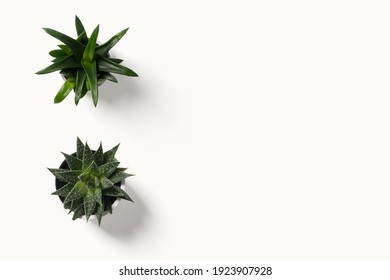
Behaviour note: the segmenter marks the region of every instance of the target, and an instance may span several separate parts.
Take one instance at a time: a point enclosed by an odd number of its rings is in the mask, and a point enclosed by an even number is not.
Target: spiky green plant
[[[99,25],[95,28],[90,37],[88,37],[84,27],[80,19],[76,16],[75,21],[76,29],[78,38],[74,39],[64,34],[49,28],[43,28],[47,33],[65,44],[58,45],[59,49],[52,50],[49,54],[54,58],[51,65],[37,72],[36,74],[45,74],[58,71],[64,76],[66,80],[58,92],[54,99],[54,103],[61,103],[73,89],[75,96],[75,103],[78,104],[80,100],[90,89],[94,105],[96,106],[98,102],[98,86],[107,80],[117,84],[117,80],[111,73],[137,77],[138,75],[130,69],[120,64],[122,61],[121,59],[109,57],[109,52],[114,45],[126,34],[128,28],[123,30],[115,35],[105,43],[100,45],[96,44],[99,31]]]
[[[107,212],[112,213],[112,203],[119,198],[133,202],[127,193],[120,187],[124,179],[132,175],[124,172],[127,168],[119,168],[119,163],[115,157],[119,144],[108,151],[104,152],[101,144],[96,151],[91,150],[87,143],[83,144],[79,138],[77,138],[77,149],[75,153],[71,155],[63,153],[65,160],[61,167],[57,169],[48,168],[49,170],[56,178],[56,182],[63,186],[58,189],[52,194],[60,197],[63,202],[65,209],[69,209],[69,213],[73,212],[73,220],[77,219],[85,215],[87,220],[92,215],[96,216],[100,225],[103,214]]]

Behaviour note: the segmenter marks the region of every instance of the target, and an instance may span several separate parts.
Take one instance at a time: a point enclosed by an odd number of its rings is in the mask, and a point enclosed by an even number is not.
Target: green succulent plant
[[[133,202],[127,193],[120,187],[124,179],[133,175],[125,173],[126,168],[119,168],[119,163],[115,157],[119,144],[108,151],[103,152],[102,143],[96,151],[91,150],[87,143],[83,144],[79,138],[77,138],[77,151],[71,155],[63,153],[65,160],[59,168],[55,169],[49,168],[49,171],[56,177],[57,189],[52,195],[58,195],[63,202],[65,209],[69,209],[69,213],[73,212],[73,220],[86,216],[87,222],[91,215],[95,215],[100,225],[103,214],[108,213],[112,214],[112,204],[117,198],[128,200]]]
[[[112,82],[117,83],[117,79],[111,74],[114,73],[129,76],[137,77],[138,75],[132,70],[120,64],[123,60],[116,58],[109,57],[109,52],[115,45],[126,33],[128,28],[119,32],[106,42],[100,45],[96,44],[99,31],[99,24],[93,31],[89,38],[80,19],[76,16],[75,21],[76,29],[78,37],[75,39],[57,31],[49,28],[43,28],[48,34],[64,43],[57,46],[60,48],[48,52],[54,58],[51,65],[37,72],[36,74],[46,74],[58,71],[65,77],[65,81],[60,89],[54,99],[54,103],[61,103],[73,89],[75,95],[75,104],[77,105],[80,99],[84,97],[89,90],[91,91],[93,102],[96,107],[97,105],[99,96],[97,87],[107,80]]]

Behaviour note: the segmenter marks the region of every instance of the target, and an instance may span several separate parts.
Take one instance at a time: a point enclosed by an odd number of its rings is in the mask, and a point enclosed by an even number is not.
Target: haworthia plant
[[[107,80],[112,82],[117,83],[117,79],[111,74],[114,73],[129,76],[137,77],[138,75],[132,70],[120,64],[123,60],[116,58],[109,57],[109,52],[115,45],[126,33],[128,28],[119,32],[106,42],[100,45],[96,44],[99,31],[99,24],[93,31],[90,37],[88,37],[84,27],[80,20],[76,15],[75,22],[77,34],[77,38],[75,39],[57,31],[49,28],[43,28],[47,33],[63,43],[57,46],[60,48],[48,52],[54,58],[51,65],[37,72],[36,74],[45,74],[58,71],[64,76],[66,80],[58,92],[54,99],[54,103],[59,103],[65,99],[72,90],[75,92],[75,105],[79,103],[80,99],[84,97],[88,91],[91,91],[93,102],[95,106],[97,106],[99,95],[97,87]]]
[[[133,175],[125,173],[126,168],[119,168],[119,163],[115,157],[119,144],[108,151],[104,152],[101,144],[96,151],[91,150],[87,143],[83,144],[79,138],[77,138],[77,149],[75,153],[70,155],[64,153],[67,168],[49,168],[49,170],[59,181],[63,182],[63,186],[55,191],[52,195],[57,195],[63,198],[64,209],[69,209],[69,213],[73,212],[73,220],[80,218],[85,215],[87,220],[91,215],[95,215],[100,226],[103,214],[107,212],[112,213],[112,205],[113,199],[124,199],[133,202],[129,196],[120,186],[124,179]]]

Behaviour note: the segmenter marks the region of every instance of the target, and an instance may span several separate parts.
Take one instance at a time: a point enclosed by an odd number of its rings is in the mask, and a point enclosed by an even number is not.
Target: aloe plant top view
[[[99,98],[98,87],[106,80],[117,83],[117,79],[110,73],[136,77],[138,76],[135,72],[121,64],[122,60],[117,58],[113,58],[109,56],[109,52],[115,45],[126,33],[128,28],[119,32],[106,42],[100,45],[96,44],[99,31],[99,24],[93,31],[89,38],[80,19],[76,15],[75,24],[78,38],[74,39],[64,34],[49,28],[43,28],[47,33],[62,42],[63,44],[58,45],[58,49],[52,50],[49,54],[54,58],[51,65],[37,72],[36,74],[45,74],[58,71],[65,77],[65,81],[55,97],[53,102],[59,103],[65,99],[69,93],[73,90],[75,94],[75,104],[77,105],[82,97],[89,91],[91,91],[93,102],[96,107]]]
[[[85,215],[88,220],[91,215],[96,215],[100,226],[102,217],[104,213],[112,213],[112,205],[115,200],[119,198],[132,201],[128,194],[120,187],[124,179],[133,175],[125,173],[126,168],[119,168],[119,162],[116,160],[115,155],[119,145],[104,153],[101,143],[97,151],[92,151],[87,144],[83,144],[79,138],[77,138],[77,150],[74,154],[70,155],[63,153],[65,157],[65,162],[58,168],[53,169],[49,167],[49,171],[55,176],[57,181],[60,183],[53,195],[58,195],[63,202],[65,209],[69,209],[69,213],[73,212],[73,220],[77,219]]]

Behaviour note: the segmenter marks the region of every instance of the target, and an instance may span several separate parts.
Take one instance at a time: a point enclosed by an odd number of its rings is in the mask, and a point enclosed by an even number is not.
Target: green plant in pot
[[[112,206],[117,199],[124,199],[133,202],[129,196],[121,187],[125,179],[133,175],[125,173],[126,168],[120,168],[119,163],[115,157],[119,144],[108,151],[104,152],[101,143],[97,150],[91,150],[87,143],[83,144],[79,138],[77,138],[77,148],[75,153],[69,155],[64,153],[65,159],[60,168],[48,169],[56,177],[56,191],[52,194],[60,197],[65,209],[69,209],[69,213],[73,212],[73,220],[86,216],[87,222],[91,215],[95,215],[100,226],[103,215],[108,213],[112,214]]]
[[[63,43],[57,46],[60,48],[48,52],[54,58],[51,65],[37,72],[36,74],[45,74],[57,71],[64,77],[65,81],[55,97],[53,102],[58,103],[63,101],[73,89],[75,96],[75,105],[79,103],[80,99],[84,97],[88,91],[91,91],[93,102],[96,107],[97,105],[99,96],[98,87],[107,80],[112,82],[117,83],[117,79],[111,74],[114,73],[129,76],[137,77],[138,75],[132,70],[122,65],[122,60],[117,58],[110,57],[109,52],[126,33],[128,28],[121,31],[115,35],[105,43],[98,45],[97,40],[99,29],[99,24],[93,31],[89,38],[82,23],[76,15],[75,23],[77,34],[77,38],[72,38],[55,30],[48,28],[43,28],[47,33]]]

